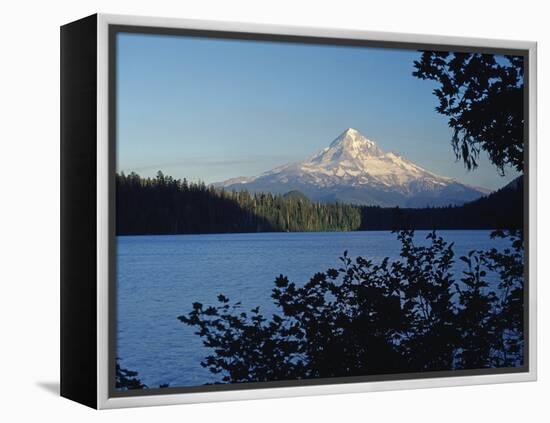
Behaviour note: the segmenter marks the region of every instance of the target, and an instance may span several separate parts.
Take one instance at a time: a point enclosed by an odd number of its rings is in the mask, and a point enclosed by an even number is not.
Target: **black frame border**
[[[108,398],[114,398],[174,394],[196,393],[324,385],[440,378],[523,373],[528,373],[530,368],[529,306],[529,265],[530,261],[529,218],[529,154],[530,146],[529,131],[530,125],[529,102],[530,82],[529,78],[530,60],[528,49],[516,49],[464,46],[441,43],[425,43],[370,40],[354,38],[344,38],[229,31],[115,24],[108,24],[108,93],[109,207],[109,242],[108,321],[109,329]],[[116,244],[115,212],[116,204],[115,186],[117,114],[116,116],[117,36],[120,33],[167,36],[176,36],[284,43],[294,43],[369,48],[376,48],[462,52],[522,56],[524,60],[524,141],[524,241],[525,245],[524,266],[524,365],[519,367],[488,369],[457,370],[328,378],[265,382],[258,382],[180,387],[154,388],[122,391],[115,388],[116,360]]]
[[[97,63],[97,15],[92,15],[60,27],[60,230],[60,395],[93,408],[97,407],[97,257]]]

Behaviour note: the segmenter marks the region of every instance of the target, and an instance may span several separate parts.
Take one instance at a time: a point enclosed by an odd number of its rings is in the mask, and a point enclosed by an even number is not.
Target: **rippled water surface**
[[[200,362],[208,352],[193,329],[177,320],[177,316],[188,313],[194,301],[215,305],[217,295],[221,293],[247,307],[260,306],[265,314],[275,310],[270,297],[276,275],[283,274],[296,283],[304,283],[315,273],[341,264],[338,259],[346,249],[351,257],[360,256],[377,260],[385,257],[398,258],[400,245],[395,234],[383,231],[367,232],[272,233],[117,237],[117,354],[123,367],[138,371],[142,382],[153,388],[164,382],[174,386],[192,386],[217,381],[208,371],[200,366]],[[455,243],[455,253],[457,257],[473,249],[484,249],[492,246],[503,247],[507,241],[490,239],[488,231],[438,231],[444,238]],[[426,231],[416,231],[416,242],[425,242]]]

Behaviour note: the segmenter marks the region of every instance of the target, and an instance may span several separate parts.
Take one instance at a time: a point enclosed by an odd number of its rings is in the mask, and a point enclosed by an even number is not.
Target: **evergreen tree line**
[[[523,178],[519,177],[513,187],[505,187],[486,196],[460,206],[416,208],[385,208],[374,206],[360,206],[361,216],[361,230],[375,230],[424,229],[428,230],[461,229],[522,229],[524,217],[523,200]]]
[[[440,229],[496,229],[500,228],[521,229],[523,219],[522,190],[503,189],[488,196],[462,206],[414,209],[361,206],[339,203],[319,203],[311,201],[304,195],[295,191],[281,196],[268,193],[253,193],[246,191],[227,191],[208,186],[201,182],[196,183],[165,176],[160,170],[155,178],[143,178],[134,173],[116,175],[116,235],[233,233],[244,232],[350,231],[359,230]]]
[[[201,182],[194,183],[165,176],[160,171],[155,178],[142,178],[134,173],[127,175],[121,174],[116,176],[116,226],[118,235],[153,234],[191,234],[245,232],[304,231],[351,231],[360,228],[360,213],[358,207],[342,204],[324,204],[311,202],[299,196],[274,195],[270,193],[250,193],[246,191],[228,191],[216,189]]]

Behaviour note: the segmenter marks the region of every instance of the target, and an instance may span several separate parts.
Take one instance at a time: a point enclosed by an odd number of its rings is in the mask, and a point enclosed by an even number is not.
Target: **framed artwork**
[[[97,14],[61,27],[61,395],[95,408],[104,408],[536,380],[536,374],[536,188],[536,46],[535,42],[493,40],[107,15]]]

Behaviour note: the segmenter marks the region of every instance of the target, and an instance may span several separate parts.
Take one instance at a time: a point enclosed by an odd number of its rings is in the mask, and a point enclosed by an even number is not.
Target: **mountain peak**
[[[228,180],[220,185],[228,187],[283,194],[291,191],[299,191],[314,201],[338,201],[342,200],[352,203],[385,205],[414,206],[459,204],[477,198],[483,193],[478,189],[460,184],[450,178],[437,175],[419,166],[407,159],[395,153],[387,153],[380,149],[375,142],[367,138],[356,129],[349,127],[326,147],[302,161],[285,164],[255,177]]]
[[[337,143],[346,139],[364,138],[364,136],[357,130],[353,128],[349,127],[338,136],[332,143],[333,144]]]
[[[360,152],[378,155],[383,153],[378,147],[375,142],[367,138],[357,130],[350,127],[340,134],[337,138],[332,141],[329,148],[339,148],[356,154]]]
[[[343,134],[348,135],[355,135],[359,133],[359,131],[354,128],[350,127],[348,127],[343,133]]]

